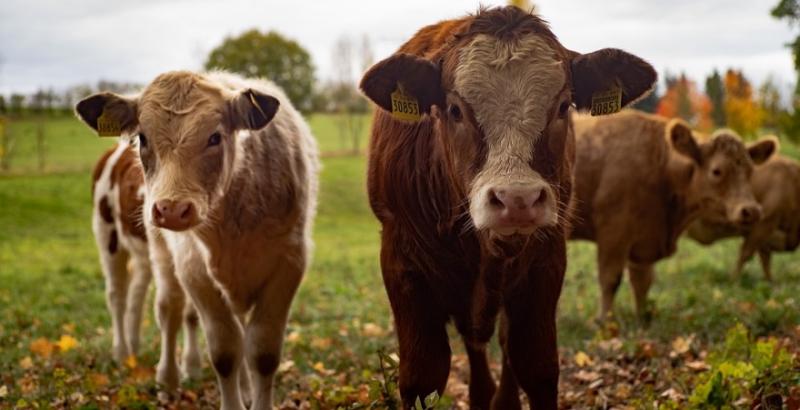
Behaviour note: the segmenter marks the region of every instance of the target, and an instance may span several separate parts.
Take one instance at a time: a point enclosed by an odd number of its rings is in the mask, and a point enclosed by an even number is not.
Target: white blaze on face
[[[487,159],[483,169],[474,181],[470,194],[470,212],[476,227],[480,229],[493,224],[487,200],[488,190],[498,186],[543,186],[552,204],[548,207],[552,215],[543,217],[542,225],[555,222],[555,204],[551,190],[542,177],[530,168],[534,143],[541,135],[547,125],[549,111],[554,104],[565,84],[566,78],[564,70],[554,51],[543,38],[532,34],[517,40],[503,40],[487,35],[477,35],[471,43],[462,50],[455,74],[455,91],[472,107],[477,121],[484,131],[487,147]]]

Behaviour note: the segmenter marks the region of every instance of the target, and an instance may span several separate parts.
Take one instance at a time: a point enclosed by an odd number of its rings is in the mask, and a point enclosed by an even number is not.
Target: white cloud
[[[473,0],[430,1],[408,0],[397,2],[354,0],[301,2],[288,0],[182,1],[154,1],[122,2],[95,0],[72,2],[53,0],[3,0],[0,6],[0,93],[31,92],[39,87],[53,86],[58,90],[75,84],[105,79],[145,83],[161,72],[174,69],[200,69],[208,52],[226,37],[254,27],[264,30],[275,30],[297,40],[311,52],[320,79],[332,76],[332,50],[336,39],[343,34],[357,39],[366,32],[371,38],[376,58],[386,57],[423,25],[477,10],[479,3]],[[616,0],[612,2],[541,0],[536,4],[566,47],[584,52],[604,47],[623,48],[644,57],[660,71],[685,72],[699,83],[713,69],[740,68],[757,83],[772,74],[783,84],[793,83],[795,76],[789,51],[783,46],[797,34],[787,25],[768,16],[773,0],[705,0]],[[501,0],[482,4],[503,4]]]

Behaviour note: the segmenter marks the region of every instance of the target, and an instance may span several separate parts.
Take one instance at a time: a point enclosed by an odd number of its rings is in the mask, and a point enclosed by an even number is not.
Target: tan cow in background
[[[119,363],[123,362],[127,357],[138,353],[143,306],[154,269],[159,282],[176,282],[172,258],[151,258],[150,255],[164,255],[167,251],[163,239],[148,234],[142,218],[144,198],[144,179],[141,164],[134,148],[126,141],[122,141],[102,155],[94,170],[92,182],[93,209],[92,226],[106,283],[106,298],[112,321],[113,357]],[[182,364],[185,376],[197,376],[200,372],[200,358],[197,345],[198,317],[189,303],[183,311],[170,311],[171,301],[177,299],[183,300],[183,294],[177,295],[163,292],[169,287],[157,286],[156,305],[156,317],[159,323],[171,322],[165,318],[171,315],[178,317],[170,319],[179,325],[176,329],[161,325],[161,354],[157,375],[157,381],[171,388],[177,387],[179,376],[176,357],[176,340],[182,312],[186,323]]]
[[[753,195],[749,182],[754,163],[764,162],[775,150],[773,140],[762,141],[747,148],[732,131],[723,130],[704,141],[698,141],[686,124],[678,120],[671,120],[635,111],[624,111],[607,117],[590,117],[579,115],[574,118],[577,144],[575,176],[576,214],[571,239],[587,239],[597,242],[599,280],[602,294],[600,317],[605,320],[612,311],[614,297],[627,265],[635,297],[636,311],[640,318],[646,318],[646,298],[654,276],[652,264],[675,253],[678,237],[701,212],[716,212],[735,224],[752,224],[760,218],[761,210]]]
[[[771,266],[771,252],[795,251],[800,243],[800,164],[796,161],[783,156],[776,155],[768,161],[756,167],[751,180],[753,192],[762,208],[762,218],[750,226],[738,226],[730,223],[718,214],[706,213],[689,227],[687,235],[705,245],[723,238],[740,236],[744,238],[733,272],[733,277],[738,277],[744,265],[757,251],[765,278],[772,281]]]
[[[248,80],[222,72],[203,74],[180,71],[161,74],[138,97],[129,98],[107,93],[92,95],[78,104],[77,113],[91,128],[118,127],[124,135],[136,137],[145,180],[144,218],[154,237],[163,238],[169,251],[150,255],[156,261],[174,260],[178,281],[163,280],[157,283],[159,293],[174,296],[158,301],[161,330],[179,329],[184,288],[199,313],[221,392],[222,409],[245,409],[239,374],[245,359],[252,388],[252,409],[272,409],[273,377],[278,366],[285,327],[291,302],[310,260],[311,223],[316,207],[318,164],[316,143],[303,119],[279,88],[268,81]]]

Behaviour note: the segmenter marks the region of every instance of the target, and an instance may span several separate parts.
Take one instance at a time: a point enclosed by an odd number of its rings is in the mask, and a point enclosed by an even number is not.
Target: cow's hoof
[[[201,360],[199,356],[195,354],[191,355],[183,355],[181,363],[181,368],[184,379],[199,379],[202,375],[202,365]]]
[[[156,374],[156,381],[167,389],[171,391],[177,389],[179,385],[179,381],[180,373],[176,365],[169,366],[165,366],[159,363]]]

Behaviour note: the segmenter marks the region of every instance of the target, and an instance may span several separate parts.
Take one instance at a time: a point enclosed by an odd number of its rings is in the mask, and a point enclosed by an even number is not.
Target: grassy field
[[[0,408],[108,408],[206,408],[218,405],[213,375],[207,363],[204,378],[187,383],[180,393],[169,397],[159,396],[151,374],[158,355],[157,333],[150,309],[144,325],[144,347],[137,363],[113,364],[110,357],[109,320],[105,305],[103,283],[90,228],[90,170],[94,161],[113,141],[96,137],[71,117],[44,122],[47,158],[41,173],[35,153],[37,125],[29,121],[11,125],[17,144],[10,174],[0,176]],[[656,318],[647,330],[634,321],[631,291],[626,279],[618,295],[619,328],[599,328],[594,322],[598,297],[594,244],[570,243],[568,272],[559,312],[559,341],[562,348],[562,402],[566,406],[603,408],[617,402],[637,408],[685,408],[697,394],[713,404],[715,392],[722,392],[723,402],[741,407],[774,391],[791,397],[791,383],[800,383],[796,353],[787,366],[776,352],[768,366],[736,373],[725,369],[754,359],[764,343],[777,351],[800,340],[800,254],[778,254],[774,259],[775,284],[764,283],[756,262],[749,263],[742,278],[736,282],[728,276],[739,242],[731,239],[707,248],[683,239],[675,256],[657,265],[657,280],[651,292]],[[277,386],[281,408],[391,408],[394,392],[395,339],[378,266],[378,226],[368,208],[364,184],[365,159],[361,156],[334,155],[324,158],[319,211],[314,233],[316,248],[313,264],[294,303]],[[447,394],[436,406],[464,408],[465,359],[459,344],[454,342],[454,370]],[[334,117],[312,116],[310,123],[323,151],[337,152],[343,149]],[[798,152],[794,146],[783,144],[787,152]],[[367,125],[360,145],[366,144]]]

